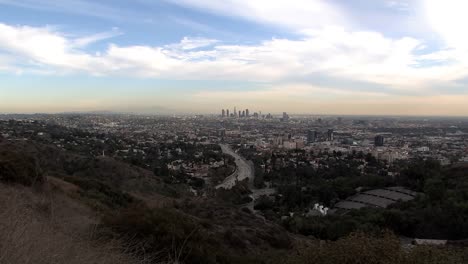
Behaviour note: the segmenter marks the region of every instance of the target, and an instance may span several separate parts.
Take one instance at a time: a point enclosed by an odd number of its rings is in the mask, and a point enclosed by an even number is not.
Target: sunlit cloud
[[[246,19],[254,22],[271,24],[299,31],[305,29],[319,27],[326,25],[332,26],[341,25],[348,23],[345,13],[341,12],[338,6],[330,4],[330,1],[318,0],[258,0],[254,1],[244,0],[228,0],[224,1],[212,0],[165,0],[168,2],[199,9],[219,15],[220,14],[227,16],[238,17]]]
[[[118,31],[82,37],[74,39],[65,34],[46,27],[12,26],[0,24],[0,45],[8,57],[14,54],[22,65],[27,65],[27,69],[45,69],[54,70],[58,73],[81,72],[104,76],[121,75],[152,78],[195,80],[205,79],[222,80],[244,80],[270,82],[295,79],[318,73],[326,75],[387,85],[394,89],[423,89],[435,80],[451,81],[464,77],[465,61],[453,56],[451,65],[438,65],[426,67],[425,63],[439,60],[446,55],[439,53],[417,54],[424,47],[420,40],[407,37],[396,39],[388,38],[379,33],[362,31],[351,32],[340,28],[332,27],[312,31],[309,35],[298,40],[280,39],[267,40],[257,45],[246,45],[224,44],[212,39],[184,37],[179,43],[160,46],[121,46],[113,43],[104,51],[96,55],[83,50],[81,46],[120,34]],[[13,61],[11,67],[19,67]]]
[[[112,30],[105,32],[98,33],[91,35],[75,39],[72,41],[72,45],[78,48],[83,48],[91,44],[113,38],[124,34],[117,28],[113,28]]]
[[[407,109],[412,104],[440,106],[441,112],[466,111],[460,100],[468,93],[460,82],[468,77],[468,38],[462,33],[468,18],[463,12],[468,6],[462,1],[411,0],[379,1],[377,6],[411,20],[425,21],[429,34],[399,34],[357,23],[355,17],[367,14],[353,13],[338,1],[310,0],[284,0],[264,1],[230,0],[226,1],[204,0],[165,0],[163,4],[192,11],[198,15],[167,14],[166,22],[181,28],[195,30],[198,34],[172,34],[169,41],[159,34],[147,34],[140,39],[128,39],[138,34],[120,27],[76,29],[72,27],[7,23],[0,21],[0,73],[25,77],[38,75],[74,77],[83,75],[90,76],[156,80],[245,82],[252,83],[245,91],[234,91],[219,87],[217,91],[201,89],[187,94],[183,105],[189,106],[190,102],[199,103],[198,107],[209,105],[214,108],[217,101],[247,101],[267,106],[269,101],[298,111],[310,109],[306,102],[313,102],[323,110],[331,111],[335,107],[356,113],[370,107],[381,113],[386,109]],[[109,5],[86,0],[72,0],[60,2],[48,0],[32,1],[0,0],[0,5],[37,11],[64,13],[109,20],[116,23],[129,18],[146,21],[153,26],[160,22],[146,19],[146,10],[136,12],[132,9],[123,11]],[[256,27],[267,28],[267,32],[282,32],[277,35],[268,33],[248,42],[236,41],[236,37],[225,37],[231,33],[215,22],[221,18],[229,19],[229,23],[241,22]],[[163,2],[141,0],[149,10]],[[76,108],[93,106],[77,103]],[[212,20],[200,21],[196,17],[206,17]],[[457,95],[448,95],[448,90],[457,91]],[[332,85],[331,80],[340,80],[339,85]],[[413,113],[424,112],[414,107]],[[423,106],[424,111],[433,111]],[[365,84],[365,89],[358,84]],[[92,32],[86,34],[75,32]],[[102,102],[90,100],[85,102]]]
[[[468,2],[457,0],[447,0],[443,1],[437,0],[424,0],[423,5],[426,18],[436,33],[441,36],[449,48],[455,48],[467,50],[468,40],[468,36],[463,33],[468,22],[468,17],[466,13],[468,9]]]

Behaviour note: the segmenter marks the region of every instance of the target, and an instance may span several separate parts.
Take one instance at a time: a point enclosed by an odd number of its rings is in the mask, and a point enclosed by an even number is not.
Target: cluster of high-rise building
[[[251,117],[249,109],[241,110],[237,111],[236,107],[235,106],[233,112],[229,112],[231,111],[228,109],[222,109],[221,115],[223,118],[227,118],[231,117],[236,118],[246,118]],[[258,117],[258,113],[254,113],[254,117]]]
[[[267,115],[262,115],[262,112],[254,112],[252,115],[249,110],[250,109],[240,110],[238,111],[236,107],[235,106],[233,110],[231,113],[229,109],[222,109],[221,112],[221,117],[224,118],[251,118],[249,117],[267,119],[272,119],[274,118],[272,114],[268,113]],[[286,112],[283,112],[283,114],[280,118],[281,121],[289,121],[290,117]]]

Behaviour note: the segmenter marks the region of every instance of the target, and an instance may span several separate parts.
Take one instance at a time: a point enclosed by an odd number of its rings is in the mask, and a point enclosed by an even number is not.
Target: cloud
[[[221,86],[219,91],[200,91],[189,99],[197,100],[203,105],[210,101],[215,102],[227,98],[232,101],[264,101],[265,109],[269,102],[292,105],[298,109],[306,109],[311,102],[315,102],[316,110],[355,106],[356,111],[369,107],[382,114],[385,107],[401,107],[407,110],[413,104],[421,104],[423,111],[432,112],[426,105],[438,106],[438,110],[457,108],[464,111],[460,98],[466,99],[465,95],[446,97],[440,96],[446,90],[465,92],[459,81],[468,77],[468,38],[461,33],[467,17],[463,12],[467,6],[463,1],[451,0],[447,3],[434,0],[410,0],[382,1],[362,13],[357,5],[354,15],[336,5],[337,1],[313,0],[224,0],[164,0],[177,5],[221,16],[227,16],[277,28],[294,36],[259,40],[250,44],[232,43],[222,38],[230,33],[185,17],[168,16],[172,22],[196,29],[216,38],[192,37],[187,36],[174,43],[166,43],[155,46],[148,44],[122,45],[112,38],[123,34],[117,29],[80,36],[48,26],[41,27],[0,24],[0,73],[61,75],[68,74],[87,74],[97,76],[116,76],[176,80],[201,80],[250,81],[262,84],[247,91],[225,91]],[[87,0],[54,1],[50,0],[0,0],[0,4],[34,9],[95,17],[119,21],[127,17],[144,19],[143,11],[136,15],[130,10],[124,10]],[[421,19],[413,17],[419,2],[423,3],[424,16],[438,36],[444,40],[443,48],[429,42],[434,40],[423,34],[403,34],[392,32],[390,21],[396,20],[393,15],[397,13],[403,24],[409,27],[409,21]],[[365,16],[377,5],[380,9],[375,14],[386,27],[374,26],[372,31],[366,24],[360,30],[353,22],[357,16]],[[91,51],[87,48],[95,42],[104,42],[107,47]],[[332,85],[330,80],[340,80],[339,84]],[[392,10],[382,11],[383,5]],[[318,75],[322,81],[316,81]]]
[[[174,49],[181,49],[185,51],[190,50],[192,50],[200,48],[212,46],[220,41],[215,39],[202,38],[198,37],[196,38],[184,37],[178,44],[168,45],[167,48]]]
[[[455,51],[424,53],[424,43],[417,39],[407,37],[399,38],[389,38],[377,32],[365,31],[351,31],[336,27],[308,30],[301,39],[293,40],[283,38],[267,40],[254,45],[243,45],[223,43],[213,39],[184,37],[179,43],[157,46],[138,45],[126,46],[111,43],[106,49],[96,53],[89,53],[83,48],[93,42],[109,38],[121,33],[114,31],[75,38],[50,27],[15,26],[0,24],[0,54],[5,58],[15,58],[15,60],[4,60],[2,68],[19,69],[25,72],[47,72],[52,74],[85,73],[93,75],[142,77],[151,78],[185,80],[232,80],[266,82],[295,82],[300,79],[318,75],[384,85],[396,90],[423,90],[435,83],[455,81],[467,76],[468,57]],[[452,59],[449,64],[440,63],[448,58]]]
[[[127,10],[106,5],[101,4],[96,1],[78,0],[64,0],[62,1],[50,0],[0,0],[0,5],[6,5],[30,9],[44,11],[81,15],[115,21],[122,21],[129,17],[140,17],[135,14]]]
[[[390,8],[395,9],[399,11],[409,11],[410,9],[410,5],[408,2],[408,0],[400,0],[396,1],[394,0],[392,1],[386,1],[386,6]]]
[[[117,28],[113,28],[111,31],[103,32],[95,34],[88,36],[78,38],[73,40],[73,46],[78,47],[82,48],[94,43],[113,38],[124,34]]]
[[[169,16],[169,19],[173,22],[179,25],[193,29],[197,31],[203,32],[209,34],[215,34],[219,36],[225,36],[230,37],[237,36],[231,32],[230,32],[225,29],[221,30],[209,25],[195,21],[186,17],[173,16]]]
[[[468,17],[465,12],[468,8],[468,2],[457,0],[447,0],[443,1],[437,0],[423,0],[422,10],[429,26],[443,39],[448,48],[452,48],[461,49],[468,53],[468,39],[467,35],[462,33],[465,31],[465,26],[468,22]]]
[[[331,4],[330,1],[318,0],[257,0],[253,1],[249,0],[227,0],[223,1],[215,0],[165,0],[181,6],[200,9],[200,10],[210,12],[217,15],[237,17],[259,23],[273,25],[296,30],[320,27],[324,25],[344,25],[348,23],[343,12],[341,12],[337,6]]]
[[[49,69],[53,72],[76,71],[92,71],[93,67],[98,67],[98,60],[94,57],[81,51],[75,49],[75,40],[66,38],[62,33],[55,32],[53,28],[49,27],[10,26],[4,24],[0,24],[0,50],[3,50],[7,56],[14,56],[15,61],[12,67],[24,67],[24,71],[31,70],[36,70]]]

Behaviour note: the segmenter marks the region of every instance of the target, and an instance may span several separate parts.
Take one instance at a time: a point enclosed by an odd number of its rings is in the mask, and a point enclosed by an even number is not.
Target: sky
[[[224,108],[279,113],[284,111],[294,114],[468,116],[468,37],[466,33],[468,1],[458,0],[135,0],[0,0],[0,113],[46,113],[88,111],[113,111],[143,113],[218,113]]]

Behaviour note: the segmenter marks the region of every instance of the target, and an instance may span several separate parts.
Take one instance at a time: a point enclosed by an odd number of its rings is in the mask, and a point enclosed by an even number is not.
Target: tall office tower
[[[222,117],[224,118],[226,114],[225,110],[223,108],[222,110]]]
[[[229,119],[230,115],[230,112],[228,108],[226,111],[227,118],[228,117]]]
[[[307,142],[310,144],[316,142],[317,136],[317,131],[313,130],[309,130],[307,134]]]
[[[383,146],[384,144],[384,137],[381,135],[377,135],[374,140],[375,145],[376,147]]]
[[[285,112],[283,112],[282,121],[288,121],[289,119],[289,115]]]
[[[241,117],[241,111],[239,109],[238,113],[238,117]]]
[[[246,114],[246,117],[250,117],[250,114],[249,109],[247,109],[245,110]]]
[[[234,109],[234,113],[233,111],[235,118],[237,115],[237,110],[235,106]]]
[[[334,139],[334,133],[333,129],[328,129],[327,136],[327,140],[329,141],[333,141]]]
[[[246,117],[246,111],[244,109],[242,112],[242,117]]]

